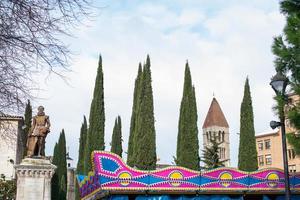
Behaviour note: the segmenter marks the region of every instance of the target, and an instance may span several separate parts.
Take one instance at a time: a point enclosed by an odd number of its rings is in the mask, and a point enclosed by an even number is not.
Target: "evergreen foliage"
[[[218,142],[216,137],[210,139],[210,145],[205,147],[204,151],[203,149],[202,151],[203,155],[201,161],[204,162],[205,166],[201,167],[202,168],[207,170],[214,169],[219,167],[223,167],[226,165],[224,164],[227,160],[220,161],[219,151],[219,147],[222,142]]]
[[[83,122],[81,126],[80,132],[79,147],[79,153],[76,171],[77,174],[84,174],[84,150],[86,142],[87,134],[87,121],[85,115],[83,121]],[[75,194],[76,200],[79,200],[79,190],[77,182],[75,184]]]
[[[59,138],[58,143],[55,144],[53,158],[52,162],[57,168],[54,175],[52,179],[51,190],[52,195],[51,196],[52,200],[61,200],[66,199],[66,195],[67,187],[66,189],[67,181],[65,177],[67,177],[67,171],[66,150],[66,146],[65,133],[63,128]]]
[[[23,156],[26,156],[27,152],[27,147],[26,147],[28,135],[30,130],[31,130],[32,120],[32,107],[30,103],[30,100],[28,100],[26,104],[24,116],[24,124],[25,126],[23,134],[24,134],[23,137],[23,146],[24,144],[23,149],[24,149],[23,153]]]
[[[287,139],[289,143],[290,144],[294,147],[295,153],[298,155],[300,155],[300,143],[298,138],[299,136],[292,133],[289,133],[285,136],[287,136]]]
[[[59,157],[59,163],[56,170],[57,170],[60,180],[60,185],[66,187],[67,183],[67,178],[66,180],[67,174],[67,168],[66,151],[66,142],[64,129],[62,129],[58,143],[58,148],[60,156]],[[61,186],[61,190],[67,191],[66,190],[66,188],[62,188]],[[65,177],[65,179],[64,180],[61,178]]]
[[[284,0],[280,2],[280,7],[281,11],[286,17],[286,24],[283,31],[283,34],[279,36],[274,38],[272,49],[273,53],[275,56],[275,69],[285,74],[289,77],[291,89],[291,92],[297,94],[295,95],[300,95],[300,0]],[[291,123],[299,133],[300,129],[300,101],[295,105],[289,105],[290,107],[287,116]],[[293,136],[288,136],[287,138],[290,144],[295,148],[296,154],[300,155],[300,145],[296,145],[300,143],[300,138]],[[276,108],[279,114],[283,108],[282,98],[277,97],[277,106]]]
[[[247,77],[244,88],[244,94],[240,110],[240,137],[239,148],[238,163],[238,167],[240,170],[247,171],[254,171],[258,169],[257,154],[255,138],[254,121],[253,116],[253,112],[251,96],[249,82],[248,77]]]
[[[67,181],[64,175],[62,175],[60,182],[60,188],[59,192],[60,200],[66,200],[67,194],[67,187],[66,185]]]
[[[115,124],[113,130],[111,146],[111,152],[116,154],[122,157],[122,151],[123,153],[122,146],[122,131],[121,118],[122,117],[118,116],[115,121]]]
[[[185,74],[184,81],[183,94],[180,107],[180,112],[178,128],[177,145],[176,157],[175,161],[177,165],[191,169],[195,170],[199,170],[199,161],[200,163],[199,152],[198,130],[197,123],[197,110],[195,93],[195,89],[193,85],[192,86],[192,81],[189,66],[187,61],[185,68]]]
[[[133,99],[132,113],[131,116],[130,129],[128,145],[127,156],[127,164],[132,167],[134,166],[134,160],[135,162],[134,155],[134,145],[135,147],[134,140],[135,136],[134,135],[136,132],[137,118],[139,102],[140,94],[142,79],[142,67],[141,63],[139,63],[138,72],[137,76],[135,80],[134,94]]]
[[[59,200],[59,195],[58,191],[60,190],[59,184],[59,180],[58,173],[54,173],[54,174],[51,180],[51,199],[54,200]],[[59,162],[59,156],[58,143],[56,143],[54,147],[54,151],[52,160],[52,164],[56,165],[57,166]]]
[[[104,150],[105,148],[104,138],[105,120],[104,97],[103,74],[102,62],[102,58],[100,54],[99,59],[99,60],[96,79],[95,84],[92,102],[91,105],[89,119],[89,126],[88,130],[87,139],[84,151],[85,151],[84,156],[85,161],[84,162],[84,171],[87,176],[88,172],[92,170],[91,165],[91,153],[95,150]]]
[[[156,139],[154,121],[155,123],[154,114],[153,97],[152,86],[150,57],[147,55],[146,63],[143,69],[142,78],[140,91],[140,95],[138,99],[138,108],[137,118],[134,136],[134,165],[138,168],[144,170],[152,170],[156,168],[157,155],[156,154]]]
[[[88,130],[86,117],[84,116],[82,125],[81,126],[80,132],[79,147],[79,153],[76,171],[77,171],[77,174],[83,174],[84,172],[84,150],[86,142],[87,134],[87,130]]]
[[[17,186],[17,182],[16,179],[9,180],[5,180],[5,177],[1,176],[0,179],[0,199],[3,200],[12,200],[16,199]]]

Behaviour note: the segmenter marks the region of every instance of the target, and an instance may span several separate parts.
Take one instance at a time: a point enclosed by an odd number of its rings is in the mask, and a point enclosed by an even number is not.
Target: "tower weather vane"
[[[45,139],[47,135],[50,131],[50,123],[49,116],[45,115],[44,108],[43,106],[39,106],[38,109],[37,115],[33,117],[31,130],[29,131],[27,143],[27,155],[28,157],[37,156],[45,156]]]

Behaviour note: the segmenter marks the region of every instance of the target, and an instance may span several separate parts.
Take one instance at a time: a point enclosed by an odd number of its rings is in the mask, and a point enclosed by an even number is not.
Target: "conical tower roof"
[[[229,126],[226,119],[218,102],[216,99],[217,98],[213,98],[205,120],[202,128],[205,128],[213,126],[226,127],[228,128]]]

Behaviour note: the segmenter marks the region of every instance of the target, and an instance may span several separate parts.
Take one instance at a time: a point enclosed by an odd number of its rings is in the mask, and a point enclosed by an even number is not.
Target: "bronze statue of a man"
[[[28,157],[37,156],[45,156],[45,139],[47,135],[50,131],[50,123],[49,116],[45,115],[43,106],[39,106],[37,115],[33,117],[31,130],[29,132],[27,142],[27,155]]]

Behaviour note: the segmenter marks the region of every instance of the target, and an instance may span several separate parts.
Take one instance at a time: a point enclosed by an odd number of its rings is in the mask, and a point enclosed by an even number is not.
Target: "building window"
[[[294,159],[296,157],[295,150],[293,149],[291,149],[292,155],[292,159]]]
[[[224,158],[224,148],[221,148],[221,156],[223,160]]]
[[[220,159],[225,159],[225,148],[221,147],[219,149],[219,155]]]
[[[288,168],[289,168],[289,172],[295,173],[296,171],[296,165],[289,165]]]
[[[263,150],[263,141],[258,141],[258,150],[261,151]]]
[[[295,152],[294,149],[288,149],[288,156],[289,160],[290,160],[294,159],[296,155],[295,156]]]
[[[266,165],[271,165],[272,163],[272,159],[270,154],[266,155],[265,154],[265,159]]]
[[[270,149],[271,145],[271,142],[269,138],[268,140],[263,141],[265,142],[265,149]]]
[[[263,166],[264,164],[264,156],[258,156],[258,162],[259,166]]]

